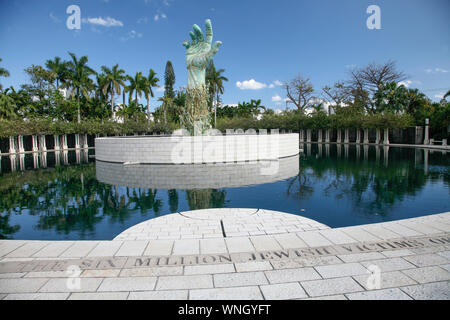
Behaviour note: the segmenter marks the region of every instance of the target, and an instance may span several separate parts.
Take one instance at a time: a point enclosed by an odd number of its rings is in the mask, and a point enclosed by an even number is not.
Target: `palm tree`
[[[80,93],[88,99],[89,99],[88,89],[91,85],[92,80],[88,77],[91,75],[96,73],[94,70],[87,66],[88,58],[87,56],[82,56],[79,60],[75,55],[75,54],[68,52],[72,59],[68,64],[70,72],[69,77],[71,82],[71,86],[76,90],[77,103],[78,107],[77,114],[78,123],[82,122],[81,121],[80,104]]]
[[[217,107],[219,103],[219,94],[223,94],[224,92],[224,88],[223,83],[224,81],[228,81],[228,79],[221,74],[225,72],[225,70],[223,69],[216,70],[216,69],[213,63],[211,63],[208,69],[207,76],[207,80],[209,84],[210,88],[210,91],[212,95],[211,100],[212,105],[213,103],[213,97],[217,98],[214,109],[215,127],[216,125],[217,111]]]
[[[148,122],[150,122],[150,96],[154,98],[154,93],[152,87],[159,87],[158,82],[160,81],[159,80],[156,76],[156,72],[152,69],[150,69],[149,74],[149,75],[146,79],[144,76],[144,81],[145,85],[144,86],[143,91],[147,100],[147,102]]]
[[[63,60],[62,62],[60,57],[55,57],[54,60],[47,60],[45,66],[46,64],[47,69],[52,72],[56,75],[56,82],[58,90],[59,88],[59,83],[61,82],[65,82],[67,79],[68,73],[67,75],[68,69],[68,62],[64,61]]]
[[[119,96],[121,93],[121,88],[126,86],[124,81],[126,81],[125,70],[119,68],[118,64],[115,64],[111,70],[105,66],[101,67],[102,71],[106,74],[107,83],[102,88],[104,94],[109,91],[111,94],[111,109],[113,115],[114,113],[114,95],[116,92]]]
[[[131,104],[133,93],[135,93],[135,99],[137,104],[138,102],[138,96],[142,98],[142,93],[145,86],[145,83],[144,78],[146,77],[143,77],[142,72],[137,72],[134,78],[130,76],[127,76],[127,80],[131,83],[127,86],[127,90],[129,93],[129,101]]]
[[[172,105],[173,101],[173,100],[171,97],[167,96],[162,96],[157,100],[162,102],[162,106],[164,114],[164,123],[167,124],[167,109]]]
[[[449,92],[448,90],[446,94],[445,94],[443,98],[446,99],[446,97],[450,96],[450,89]],[[1,61],[1,60],[0,59],[0,61]]]
[[[9,77],[10,75],[9,71],[1,67],[0,68],[0,77]],[[2,89],[2,87],[0,83],[0,92]],[[0,59],[0,63],[2,61],[1,57]]]

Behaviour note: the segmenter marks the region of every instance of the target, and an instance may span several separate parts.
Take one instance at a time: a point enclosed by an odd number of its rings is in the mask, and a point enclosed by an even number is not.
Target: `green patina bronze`
[[[186,91],[187,96],[186,99],[185,109],[181,117],[182,124],[191,134],[198,135],[202,134],[207,130],[211,128],[210,120],[210,114],[208,108],[208,92],[205,80],[206,69],[222,44],[219,40],[212,44],[213,36],[213,32],[211,20],[207,19],[205,24],[206,26],[206,39],[199,25],[194,24],[193,29],[190,33],[192,41],[184,41],[182,45],[186,47],[186,64],[188,71],[188,83]]]

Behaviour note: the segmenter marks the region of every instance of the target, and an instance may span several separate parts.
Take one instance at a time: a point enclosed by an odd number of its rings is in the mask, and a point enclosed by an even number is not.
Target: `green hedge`
[[[0,120],[0,137],[4,137],[21,135],[44,134],[54,134],[58,135],[76,133],[85,134],[105,134],[110,135],[121,134],[146,133],[151,134],[157,132],[163,132],[170,133],[177,129],[177,125],[170,123],[166,124],[168,125],[143,122],[137,122],[131,121],[123,123],[119,123],[110,121],[105,122],[95,121],[84,121],[80,123],[66,122],[53,122],[49,120],[44,119],[40,120],[34,120],[26,121],[20,120],[8,121]]]
[[[334,129],[357,128],[361,129],[366,128],[378,128],[382,129],[387,128],[391,129],[398,128],[405,128],[413,125],[414,121],[410,115],[406,114],[401,115],[393,114],[361,115],[350,116],[336,115],[328,115],[320,112],[311,116],[307,116],[298,114],[276,115],[265,116],[259,121],[253,118],[226,118],[217,120],[217,129],[224,131],[227,129],[235,129],[239,128],[245,130],[252,128],[255,129],[274,129],[298,131],[301,129]]]

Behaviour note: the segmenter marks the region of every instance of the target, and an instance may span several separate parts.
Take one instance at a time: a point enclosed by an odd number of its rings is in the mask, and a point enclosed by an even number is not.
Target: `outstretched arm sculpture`
[[[213,36],[211,21],[207,18],[206,23],[206,39],[199,26],[195,24],[190,34],[192,41],[190,42],[186,41],[182,44],[186,47],[186,64],[188,71],[188,83],[186,91],[186,98],[185,109],[181,118],[182,124],[191,134],[198,135],[204,134],[206,130],[211,128],[210,121],[210,116],[208,108],[208,91],[206,87],[205,80],[206,69],[216,53],[217,53],[222,43],[219,40],[212,44]]]
[[[198,25],[194,24],[193,29],[190,34],[192,42],[184,41],[182,45],[186,47],[186,63],[188,71],[188,88],[200,87],[205,85],[205,71],[213,57],[218,51],[222,43],[217,40],[212,46],[213,34],[211,20],[207,19],[205,24],[206,26],[206,40],[202,31]]]

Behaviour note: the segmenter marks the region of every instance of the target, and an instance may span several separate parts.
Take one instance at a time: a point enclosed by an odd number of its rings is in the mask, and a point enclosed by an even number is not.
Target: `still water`
[[[311,218],[332,227],[340,227],[402,219],[450,211],[450,153],[443,151],[389,147],[304,144],[304,151],[300,156],[283,159],[277,164],[243,164],[184,166],[159,166],[147,165],[127,166],[95,161],[92,150],[86,152],[50,153],[1,158],[0,189],[0,238],[39,240],[110,240],[129,227],[148,219],[175,212],[207,208],[235,207],[248,208],[262,208],[292,213]]]

